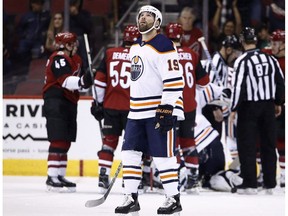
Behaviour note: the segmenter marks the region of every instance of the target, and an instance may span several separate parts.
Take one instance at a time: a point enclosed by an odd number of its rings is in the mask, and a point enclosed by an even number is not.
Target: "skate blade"
[[[187,189],[185,190],[187,194],[198,195],[200,194],[200,192],[199,188],[194,188],[190,189]]]
[[[63,189],[59,192],[62,193],[72,193],[76,192],[76,187],[63,187]]]
[[[145,190],[143,189],[138,189],[138,194],[140,195],[145,193]]]
[[[105,194],[107,191],[107,189],[102,187],[99,187],[99,193],[101,194]]]
[[[62,189],[63,191],[63,188],[61,187],[55,187],[47,185],[46,191],[48,192],[52,192],[57,193],[61,192]]]
[[[119,213],[115,214],[120,216],[123,215],[121,216],[125,215],[138,216],[140,216],[139,211],[135,211],[137,212],[132,212],[125,214]]]
[[[176,216],[180,216],[180,212],[176,212],[174,213],[168,215],[171,215]],[[169,214],[156,214],[160,216],[163,215],[161,216],[166,216]]]

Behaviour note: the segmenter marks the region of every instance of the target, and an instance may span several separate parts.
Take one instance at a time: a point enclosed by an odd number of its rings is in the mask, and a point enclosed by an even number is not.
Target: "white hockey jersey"
[[[129,119],[141,119],[155,117],[156,109],[159,104],[169,104],[174,107],[173,116],[177,116],[179,121],[184,119],[182,94],[184,85],[184,81],[182,73],[179,69],[178,53],[173,43],[165,36],[161,34],[157,34],[155,37],[148,41],[142,41],[140,37],[130,49],[129,55],[131,60],[130,106]]]
[[[196,99],[197,103],[196,116],[195,123],[196,121],[196,126],[194,129],[195,142],[197,150],[199,153],[201,151],[213,141],[219,134],[211,125],[211,124],[202,113],[202,108],[208,103],[215,99],[219,98],[222,92],[222,87],[218,87],[220,86],[210,83],[204,88],[196,88]]]

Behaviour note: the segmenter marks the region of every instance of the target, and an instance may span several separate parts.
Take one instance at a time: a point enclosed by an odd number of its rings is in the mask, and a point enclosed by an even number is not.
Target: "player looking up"
[[[176,127],[177,118],[184,120],[182,94],[184,85],[184,81],[180,70],[177,51],[171,40],[162,34],[158,34],[162,21],[162,15],[160,11],[153,6],[147,5],[140,8],[136,18],[138,29],[142,36],[131,46],[129,54],[131,61],[130,109],[126,126],[122,150],[123,173],[125,198],[123,204],[119,206],[115,209],[115,213],[127,214],[130,212],[136,212],[140,210],[137,191],[142,175],[141,162],[143,154],[152,156],[157,169],[165,191],[166,199],[163,205],[157,210],[157,214],[172,214],[182,210],[178,188],[177,160],[175,155]]]

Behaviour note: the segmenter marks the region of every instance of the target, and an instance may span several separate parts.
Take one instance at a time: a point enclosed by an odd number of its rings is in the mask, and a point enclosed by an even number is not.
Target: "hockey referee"
[[[276,117],[281,114],[281,106],[284,102],[284,79],[282,71],[277,60],[272,56],[264,53],[256,49],[257,38],[254,29],[246,26],[242,31],[239,38],[245,52],[235,61],[234,68],[235,73],[232,81],[231,118],[234,121],[236,112],[238,113],[237,128],[237,145],[239,157],[241,165],[241,174],[243,178],[243,182],[236,191],[240,194],[257,194],[256,159],[256,145],[258,134],[260,139],[261,158],[264,177],[264,186],[267,194],[272,194],[276,184],[276,164],[277,160],[276,151]]]

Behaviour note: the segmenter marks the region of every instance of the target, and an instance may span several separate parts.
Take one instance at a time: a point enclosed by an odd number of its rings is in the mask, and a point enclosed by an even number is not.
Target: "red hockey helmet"
[[[171,39],[180,39],[182,37],[183,33],[182,25],[177,23],[169,23],[166,27],[166,36]]]
[[[271,40],[274,41],[280,41],[285,42],[285,31],[283,30],[277,29],[279,30],[274,31],[271,36]]]
[[[55,42],[56,48],[64,48],[66,44],[70,44],[77,43],[77,35],[74,33],[66,32],[62,32],[64,33],[60,33],[56,34],[55,38]]]
[[[123,39],[123,41],[128,42],[133,42],[137,40],[137,39],[140,35],[139,31],[138,30],[137,26],[133,25],[127,25],[124,30]]]

